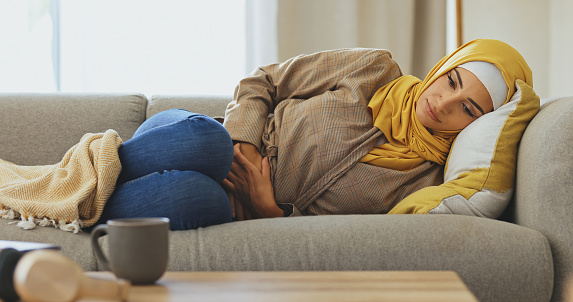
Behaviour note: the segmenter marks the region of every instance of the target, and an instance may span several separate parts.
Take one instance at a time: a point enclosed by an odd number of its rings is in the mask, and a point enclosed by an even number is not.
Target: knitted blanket
[[[123,142],[114,130],[109,130],[104,133],[84,135],[78,144],[69,149],[61,161],[55,165],[35,166],[21,166],[0,160],[0,217],[7,219],[21,218],[17,225],[24,229],[33,229],[36,225],[47,226],[53,226],[66,231],[77,233],[83,227],[91,226],[100,218],[105,204],[115,188],[115,184],[121,170],[121,165],[117,151]]]

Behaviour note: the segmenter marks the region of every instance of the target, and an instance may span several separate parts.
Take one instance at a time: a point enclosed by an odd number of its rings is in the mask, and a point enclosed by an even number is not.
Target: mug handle
[[[91,235],[90,234],[92,247],[94,249],[97,259],[102,263],[104,270],[109,271],[111,270],[110,267],[108,259],[106,257],[102,251],[101,247],[99,244],[98,239],[103,236],[107,234],[108,234],[108,225],[104,224],[103,224],[96,227],[92,230]]]

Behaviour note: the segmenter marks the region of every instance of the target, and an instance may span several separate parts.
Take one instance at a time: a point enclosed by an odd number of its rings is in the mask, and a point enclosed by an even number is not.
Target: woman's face
[[[457,130],[463,129],[480,116],[493,110],[493,104],[490,95],[485,87],[474,74],[463,68],[456,68],[438,78],[423,92],[418,100],[416,107],[416,115],[420,122],[427,128],[438,131]]]

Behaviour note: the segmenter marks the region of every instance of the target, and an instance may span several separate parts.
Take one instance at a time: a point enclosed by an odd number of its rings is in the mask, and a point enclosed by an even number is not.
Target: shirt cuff
[[[281,204],[277,204],[279,208],[283,210],[284,212],[283,217],[288,217],[292,215],[294,211],[293,208],[294,208],[293,204],[279,203]]]

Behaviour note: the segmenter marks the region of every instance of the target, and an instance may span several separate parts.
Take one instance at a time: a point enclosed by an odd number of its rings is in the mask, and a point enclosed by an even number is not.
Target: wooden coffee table
[[[447,271],[353,271],[349,272],[333,271],[307,272],[167,272],[155,285],[145,286],[131,286],[128,301],[141,302],[234,301],[293,301],[297,302],[312,301],[417,301],[461,301],[478,301],[455,272]],[[99,278],[114,279],[110,272],[89,272],[88,275]],[[83,301],[97,301],[84,299]]]

